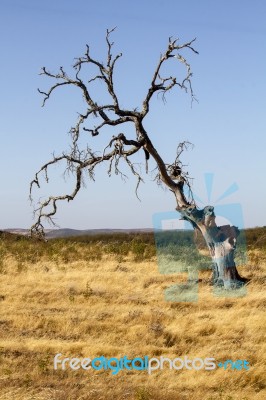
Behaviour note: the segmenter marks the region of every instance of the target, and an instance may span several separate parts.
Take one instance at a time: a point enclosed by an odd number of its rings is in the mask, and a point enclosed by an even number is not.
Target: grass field
[[[0,239],[0,400],[53,400],[125,399],[148,400],[171,399],[241,400],[248,399],[261,400],[266,398],[265,368],[266,350],[265,339],[266,228],[247,230],[248,261],[239,267],[239,273],[250,279],[247,289],[247,295],[242,297],[215,297],[210,282],[211,270],[200,267],[199,297],[197,302],[172,302],[164,300],[164,290],[172,285],[186,282],[187,274],[159,274],[153,235],[149,234],[135,235],[114,235],[51,240],[45,243],[2,233]],[[147,356],[156,357],[212,357],[219,361],[245,359],[250,363],[250,370],[224,370],[220,368],[209,371],[158,369],[149,375],[147,371],[121,370],[116,376],[109,371],[53,370],[53,357],[60,352],[66,357],[122,357],[126,355],[130,358]]]

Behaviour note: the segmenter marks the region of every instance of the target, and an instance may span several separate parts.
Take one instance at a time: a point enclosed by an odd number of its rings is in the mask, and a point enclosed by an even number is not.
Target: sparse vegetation
[[[147,399],[188,400],[208,399],[217,400],[263,400],[266,396],[266,387],[264,379],[265,343],[266,227],[246,230],[248,261],[238,267],[250,280],[248,287],[248,295],[241,298],[231,298],[215,297],[209,281],[211,270],[201,268],[199,272],[199,301],[188,303],[164,301],[164,290],[171,285],[187,281],[187,273],[171,274],[159,274],[153,234],[103,235],[50,240],[46,243],[5,233],[0,233],[0,305],[1,309],[0,324],[0,399],[35,400]],[[166,369],[155,371],[149,376],[145,371],[121,371],[115,376],[108,371],[89,371],[53,370],[53,357],[57,353],[72,357],[121,357],[126,355],[130,358],[140,356],[158,357],[162,355],[171,358],[188,356],[195,357],[214,357],[218,360],[235,359],[247,359],[251,367],[249,371],[226,371],[219,369],[212,371],[175,371]],[[162,248],[173,251],[173,241],[169,240]],[[204,248],[198,244],[198,248],[204,253]]]

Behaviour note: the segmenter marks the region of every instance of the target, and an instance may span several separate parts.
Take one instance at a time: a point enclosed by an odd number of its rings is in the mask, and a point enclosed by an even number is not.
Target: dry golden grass
[[[266,399],[265,368],[265,308],[266,258],[263,250],[252,249],[249,253],[251,262],[240,269],[240,273],[251,279],[247,296],[239,298],[224,298],[214,297],[208,279],[210,271],[200,271],[199,300],[194,303],[166,302],[164,298],[164,289],[185,279],[185,275],[180,277],[159,274],[156,258],[137,262],[129,255],[117,259],[116,255],[104,254],[99,261],[85,260],[79,257],[65,264],[52,259],[48,260],[43,256],[33,262],[23,262],[22,268],[12,254],[5,253],[2,263],[0,290],[0,377],[0,400],[48,400],[131,399],[144,400],[175,399],[238,400],[255,399]],[[107,357],[140,356],[158,357],[162,355],[169,358],[182,357],[213,357],[217,360],[235,359],[247,359],[250,364],[250,371],[234,371],[218,369],[211,371],[168,370],[167,368],[155,371],[149,376],[146,371],[122,371],[112,376],[111,371],[53,370],[53,356],[60,352],[66,357],[95,357],[103,355]]]

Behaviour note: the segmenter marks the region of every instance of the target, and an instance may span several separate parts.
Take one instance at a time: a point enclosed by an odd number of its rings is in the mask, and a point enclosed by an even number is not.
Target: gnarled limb
[[[30,186],[30,197],[32,198],[33,185],[40,187],[40,175],[43,171],[48,182],[48,169],[53,165],[66,161],[66,170],[75,176],[75,186],[72,193],[61,196],[52,196],[39,204],[35,211],[38,219],[32,227],[32,233],[43,235],[44,231],[42,222],[45,218],[54,225],[53,218],[57,210],[57,203],[64,200],[73,200],[82,186],[82,178],[84,171],[88,171],[90,179],[94,179],[94,171],[96,166],[104,161],[109,163],[107,174],[111,175],[112,171],[125,177],[119,168],[119,164],[123,159],[137,180],[136,195],[139,184],[143,179],[131,159],[133,155],[142,149],[144,153],[146,166],[146,172],[148,172],[148,161],[151,155],[158,167],[158,178],[172,190],[175,194],[179,207],[187,207],[190,203],[186,200],[183,190],[184,181],[176,182],[171,175],[169,164],[166,165],[151,141],[143,126],[143,120],[149,110],[149,104],[154,94],[159,91],[164,95],[176,86],[187,91],[189,89],[193,100],[194,96],[191,85],[191,79],[192,75],[190,65],[180,53],[185,48],[197,53],[192,46],[194,40],[180,45],[177,40],[170,39],[166,50],[161,57],[153,75],[152,80],[142,104],[142,111],[138,113],[137,108],[131,110],[122,108],[115,90],[114,77],[114,72],[117,61],[122,57],[121,53],[113,55],[113,43],[109,38],[115,29],[106,31],[107,54],[105,63],[97,61],[91,54],[90,48],[87,44],[85,53],[82,57],[76,58],[73,67],[75,72],[72,78],[61,66],[58,73],[53,73],[43,67],[40,74],[56,81],[48,91],[38,90],[44,96],[43,107],[55,91],[62,87],[75,87],[79,89],[85,101],[86,107],[85,112],[79,114],[77,122],[70,130],[72,142],[70,151],[57,157],[42,166],[33,179]],[[123,133],[113,135],[111,139],[99,156],[88,147],[84,149],[79,149],[81,132],[89,133],[92,137],[100,134],[103,128],[108,126],[113,129],[128,123],[134,125],[136,134],[135,138],[129,138]],[[181,80],[171,76],[165,78],[161,77],[161,67],[172,59],[184,64],[186,72]],[[98,81],[103,82],[110,97],[110,102],[106,104],[98,104],[91,94],[90,85]],[[81,70],[86,67],[89,69],[92,65],[96,74],[90,77],[86,83],[80,78]],[[90,121],[91,117],[99,119],[98,123],[92,127]]]
[[[144,120],[150,109],[150,104],[154,94],[161,93],[163,100],[168,92],[176,88],[189,92],[192,101],[195,100],[191,82],[192,76],[190,64],[182,53],[184,49],[198,55],[198,53],[193,47],[194,40],[181,44],[178,39],[169,38],[168,44],[165,51],[160,57],[153,74],[139,111],[138,108],[130,109],[122,108],[115,88],[114,73],[118,61],[122,56],[122,52],[113,56],[113,42],[109,39],[114,29],[106,31],[107,54],[105,62],[100,62],[94,58],[88,45],[83,56],[75,59],[73,76],[69,76],[61,66],[58,73],[52,73],[43,66],[41,74],[55,81],[48,91],[38,91],[44,96],[43,105],[47,102],[55,91],[62,87],[74,87],[78,89],[85,101],[86,108],[84,112],[80,113],[77,122],[70,130],[72,141],[70,151],[54,158],[42,166],[33,179],[30,186],[30,198],[34,184],[40,187],[40,176],[43,172],[48,182],[48,170],[51,166],[62,162],[66,162],[66,171],[72,173],[75,178],[75,183],[72,193],[58,196],[51,196],[40,204],[35,210],[37,219],[31,229],[32,233],[40,236],[44,236],[43,220],[46,219],[54,224],[53,218],[56,213],[58,202],[73,200],[81,188],[84,172],[88,172],[90,178],[94,179],[96,166],[104,162],[108,163],[108,174],[116,173],[125,179],[125,175],[120,169],[120,162],[124,161],[133,175],[137,177],[136,196],[139,183],[144,179],[136,168],[133,159],[135,154],[142,150],[144,155],[147,173],[150,157],[154,160],[157,167],[157,182],[161,182],[174,194],[178,210],[184,218],[191,222],[194,228],[200,230],[204,237],[215,265],[216,281],[222,281],[225,286],[232,286],[232,282],[241,280],[236,270],[233,254],[238,230],[234,227],[217,227],[213,207],[207,206],[202,210],[198,209],[193,198],[188,174],[184,170],[184,166],[181,161],[181,154],[186,149],[188,142],[178,144],[176,157],[173,163],[166,163],[152,143],[151,136],[144,128]],[[88,144],[85,148],[80,148],[80,134],[89,134],[89,139],[100,134],[108,126],[112,135],[107,141],[104,149],[99,153],[92,150]],[[99,82],[103,84],[109,97],[107,104],[99,104],[92,94],[91,87]],[[171,62],[176,62],[184,66],[184,72],[183,76],[167,74],[167,65]],[[126,124],[132,124],[135,130],[135,137],[128,138],[121,130]],[[86,83],[81,79],[81,72],[85,67],[90,77]],[[184,191],[185,186],[190,189],[191,198],[187,198]],[[97,124],[92,124],[91,117],[97,118]],[[119,125],[120,132],[115,131]],[[91,75],[91,69],[95,72]]]

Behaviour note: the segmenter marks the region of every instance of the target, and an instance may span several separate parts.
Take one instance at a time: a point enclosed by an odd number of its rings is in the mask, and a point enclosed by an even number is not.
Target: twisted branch
[[[107,172],[110,176],[113,172],[125,180],[126,176],[120,169],[119,164],[123,160],[133,175],[137,178],[136,193],[138,198],[138,188],[143,179],[131,157],[142,149],[144,153],[147,173],[150,156],[154,159],[158,170],[157,179],[165,184],[175,195],[178,207],[183,208],[191,205],[184,195],[183,189],[184,185],[189,185],[188,175],[183,171],[183,165],[180,160],[180,155],[186,147],[186,142],[179,144],[176,159],[173,164],[165,164],[159,153],[154,147],[149,136],[143,126],[143,119],[148,114],[151,100],[154,94],[158,91],[164,95],[176,87],[190,93],[192,100],[195,99],[191,84],[192,73],[189,62],[180,54],[183,49],[189,49],[194,53],[199,54],[191,45],[195,40],[182,44],[178,44],[178,40],[169,39],[167,49],[160,58],[149,87],[142,103],[142,111],[138,112],[136,107],[132,110],[121,108],[115,89],[114,78],[114,72],[117,61],[121,58],[122,53],[112,55],[114,43],[109,39],[116,28],[106,31],[106,38],[107,51],[105,63],[100,62],[91,56],[90,48],[87,44],[84,56],[75,59],[73,67],[75,72],[72,78],[61,66],[58,73],[53,73],[43,67],[40,74],[56,81],[48,91],[37,90],[44,96],[42,106],[48,101],[55,90],[64,86],[77,87],[80,91],[85,101],[86,109],[83,113],[79,113],[76,124],[70,128],[71,144],[70,151],[52,159],[41,167],[30,184],[30,199],[32,200],[33,186],[41,187],[40,178],[44,172],[44,178],[48,183],[48,171],[51,166],[62,162],[66,163],[65,172],[71,173],[75,178],[75,183],[72,193],[58,196],[50,196],[47,200],[40,202],[35,211],[37,219],[31,229],[32,233],[44,237],[43,219],[55,225],[53,218],[57,211],[57,203],[64,200],[72,201],[76,196],[82,186],[84,170],[88,172],[90,179],[94,179],[96,166],[104,161],[109,164]],[[114,128],[129,123],[135,126],[135,138],[127,138],[124,133],[114,134],[102,152],[98,155],[87,145],[85,149],[80,148],[80,137],[82,132],[93,137],[99,135],[105,127]],[[162,77],[161,72],[162,66],[168,63],[173,58],[185,66],[185,76],[179,79],[175,76]],[[102,81],[110,98],[109,104],[98,104],[91,94],[90,85]],[[89,72],[91,66],[96,73],[88,79],[87,84],[82,80],[80,74],[85,66]],[[99,119],[97,124],[91,126],[91,117]]]

